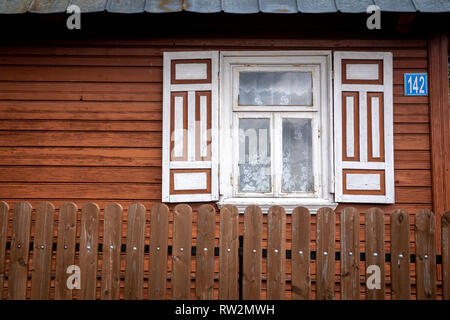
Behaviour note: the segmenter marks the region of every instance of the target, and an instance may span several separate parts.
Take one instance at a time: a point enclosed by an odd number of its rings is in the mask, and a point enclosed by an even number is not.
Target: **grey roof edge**
[[[107,11],[113,13],[140,13],[144,12],[155,13],[175,12],[184,11],[200,13],[214,13],[221,12],[246,14],[262,12],[267,13],[333,13],[337,12],[346,13],[364,13],[369,5],[378,5],[383,12],[410,12],[439,13],[450,12],[450,0],[0,0],[0,14],[41,13],[61,13],[66,12],[67,7],[73,4],[79,6],[82,13]]]

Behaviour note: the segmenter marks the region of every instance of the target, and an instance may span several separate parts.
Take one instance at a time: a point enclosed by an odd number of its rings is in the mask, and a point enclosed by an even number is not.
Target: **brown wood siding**
[[[136,41],[84,41],[76,44],[65,42],[19,46],[0,46],[0,199],[8,202],[12,208],[16,201],[27,200],[35,207],[41,200],[50,200],[58,208],[64,201],[74,201],[80,209],[87,201],[96,201],[102,210],[109,201],[119,202],[126,210],[135,200],[144,203],[148,209],[161,199],[162,56],[165,51],[200,50],[324,50],[391,51],[394,56],[394,132],[396,205],[376,205],[386,212],[385,223],[389,222],[389,212],[402,207],[412,215],[421,209],[432,209],[429,116],[429,97],[403,97],[403,72],[428,72],[426,39],[408,40],[361,40],[339,39],[327,40],[293,39],[151,39]],[[291,216],[287,214],[287,249],[291,248]],[[286,298],[290,298],[290,259],[286,264],[287,275]],[[264,215],[263,246],[267,248],[267,216]],[[336,218],[337,251],[340,247],[339,214]],[[263,280],[262,288],[266,287],[266,259],[262,261]],[[194,204],[193,227],[195,235],[198,204]],[[373,205],[354,205],[363,213]],[[389,252],[389,231],[386,227],[386,251]],[[314,226],[317,218],[312,216],[313,230],[311,237],[315,240]],[[145,244],[149,244],[149,228],[147,224]],[[363,219],[361,215],[361,239],[364,240]],[[239,217],[241,235],[243,231],[243,215]],[[173,211],[168,234],[172,237]],[[148,257],[146,257],[145,275],[148,276]],[[338,206],[338,212],[351,204]],[[218,278],[218,260],[216,266],[216,283]],[[411,215],[411,229],[415,219]],[[102,211],[100,225],[104,222]],[[415,249],[411,241],[411,253]],[[196,294],[192,288],[191,298]],[[312,272],[315,276],[314,262]],[[216,247],[218,233],[216,229]],[[169,277],[171,265],[169,260]]]

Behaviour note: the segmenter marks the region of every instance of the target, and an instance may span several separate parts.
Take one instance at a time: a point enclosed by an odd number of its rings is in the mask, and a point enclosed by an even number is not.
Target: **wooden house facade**
[[[315,13],[302,12],[299,0],[295,12],[273,0],[273,7],[261,7],[255,12],[230,13],[223,9],[205,13],[198,1],[171,1],[166,11],[178,11],[174,3],[182,3],[184,11],[168,13],[152,13],[158,1],[143,1],[147,14],[115,5],[118,1],[105,1],[106,7],[81,14],[81,30],[68,30],[66,26],[68,1],[59,1],[61,6],[51,11],[50,1],[27,1],[29,13],[9,15],[7,1],[0,1],[0,25],[4,31],[0,50],[0,199],[9,204],[11,212],[8,218],[11,226],[14,204],[25,201],[35,208],[43,201],[52,202],[56,209],[55,222],[62,203],[72,202],[78,207],[77,220],[80,226],[80,209],[88,202],[98,203],[101,226],[105,207],[113,201],[123,206],[125,222],[128,209],[136,201],[147,207],[146,220],[150,221],[150,210],[157,202],[169,205],[169,246],[173,245],[173,210],[179,202],[192,206],[193,245],[196,238],[198,207],[209,203],[217,210],[215,242],[219,245],[219,208],[229,203],[239,208],[239,236],[244,234],[244,208],[253,203],[263,210],[262,247],[268,249],[268,209],[275,204],[286,208],[286,249],[292,249],[292,208],[300,206],[310,209],[312,228],[316,227],[318,207],[331,207],[336,213],[336,251],[341,250],[340,215],[345,208],[355,207],[360,215],[361,251],[364,251],[364,213],[375,206],[384,211],[386,253],[390,250],[389,220],[394,209],[404,209],[410,214],[410,230],[414,232],[414,216],[420,209],[432,210],[436,217],[436,242],[440,244],[441,216],[450,206],[450,131],[448,75],[449,48],[448,33],[449,4],[444,1],[434,12],[409,8],[410,1],[403,1],[407,7],[381,11],[381,29],[368,30],[366,9],[345,10],[351,1],[328,1],[344,5],[341,9]],[[249,83],[265,88],[252,74],[284,73],[293,86],[296,74],[309,74],[305,96],[288,98],[302,102],[283,102],[255,103],[247,102],[236,78],[243,83],[247,74]],[[295,161],[311,164],[312,172],[306,172],[306,184],[289,189],[283,176],[269,174],[273,181],[261,179],[251,184],[240,178],[240,160],[251,162],[252,152],[260,153],[262,148],[275,168],[295,167]],[[285,161],[283,120],[292,124],[294,136],[309,136],[309,142],[290,164]],[[405,75],[410,73],[426,74],[428,78],[428,95],[405,96]],[[242,129],[252,122],[271,137],[269,145],[263,148],[260,135],[255,150],[245,143],[251,134],[238,130],[240,118]],[[286,260],[286,299],[290,299],[292,260]],[[267,266],[263,258],[261,299],[267,298]],[[214,298],[218,298],[219,263],[216,258]],[[167,286],[167,298],[171,297],[171,266],[169,262]],[[438,275],[436,296],[442,298],[442,277]],[[148,277],[149,252],[145,252],[144,274]],[[412,295],[415,299],[415,270],[412,264]],[[150,228],[147,224],[144,243],[150,244]],[[5,280],[2,297],[8,298],[8,284]],[[311,233],[311,247],[315,248],[316,233]],[[192,282],[195,278],[195,261],[192,257]],[[56,226],[52,236],[55,244],[58,234]],[[26,297],[31,298],[31,277]],[[143,298],[149,298],[146,281]],[[32,231],[37,213],[32,211]],[[414,236],[411,232],[411,250],[414,251]],[[189,297],[196,298],[194,284]],[[55,297],[53,281],[49,296]],[[121,279],[121,297],[126,296]],[[101,297],[99,279],[97,297]],[[386,298],[390,298],[390,289],[386,289]]]

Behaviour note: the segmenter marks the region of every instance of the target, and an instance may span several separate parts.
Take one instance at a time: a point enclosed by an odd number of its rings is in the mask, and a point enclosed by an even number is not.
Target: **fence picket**
[[[30,204],[26,202],[19,202],[14,205],[14,210],[12,228],[12,234],[10,254],[9,274],[8,283],[8,298],[12,300],[24,300],[26,297],[28,266],[30,234],[31,228],[31,220],[32,208]]]
[[[149,257],[150,261],[149,274],[149,299],[161,300],[166,298],[167,265],[168,247],[168,237],[169,225],[168,221],[169,215],[169,208],[164,204],[159,203],[154,205],[151,210],[150,223],[150,253]]]
[[[6,250],[7,238],[8,228],[9,210],[9,206],[6,202],[0,201],[0,299],[4,298],[3,297],[3,292],[5,275],[6,255]]]
[[[286,217],[284,208],[278,206],[274,206],[269,209],[268,218],[268,238],[267,261],[267,298],[270,300],[279,300],[284,299],[285,291],[285,257],[286,253],[285,249],[286,235]]]
[[[390,264],[391,276],[392,300],[409,300],[411,291],[410,280],[410,252],[409,248],[410,234],[410,225],[409,214],[404,210],[395,210],[392,214],[390,219],[391,229],[391,260]]]
[[[145,206],[141,204],[136,203],[131,205],[128,209],[127,235],[126,252],[125,281],[125,299],[132,300],[140,300],[143,298],[144,274],[144,262],[145,240],[145,232],[146,210]]]
[[[198,211],[197,221],[196,258],[196,299],[207,300],[212,300],[214,297],[214,253],[215,219],[215,208],[209,204],[201,205]]]
[[[316,271],[317,275],[317,299],[322,300],[330,300],[334,299],[334,293],[335,285],[334,281],[335,255],[335,212],[330,208],[320,208],[317,213],[317,232],[316,230],[317,255],[316,259],[317,263]]]
[[[98,249],[99,227],[99,212],[100,210],[97,204],[93,203],[87,203],[82,207],[81,216],[80,248],[80,266],[81,287],[77,296],[81,300],[93,300],[96,298],[97,278]]]
[[[360,243],[359,234],[360,230],[359,213],[357,209],[352,207],[349,207],[344,209],[341,215],[341,293],[341,299],[346,300],[360,300],[360,247],[359,249]]]
[[[239,268],[238,247],[239,249],[238,218],[238,209],[234,206],[230,205],[226,205],[220,209],[220,237],[219,260],[219,267],[220,271],[219,276],[219,299],[224,300],[235,300],[239,299],[239,288],[238,284]]]
[[[186,300],[190,298],[190,288],[191,280],[190,276],[191,268],[191,250],[192,246],[191,242],[192,238],[192,208],[188,205],[180,204],[175,207],[174,215],[173,230],[172,270],[172,300]]]
[[[370,208],[365,215],[365,231],[366,269],[366,277],[374,280],[368,282],[374,284],[370,289],[366,284],[366,300],[383,300],[385,297],[385,252],[384,241],[385,237],[384,230],[384,212],[378,208]],[[376,275],[378,269],[371,269],[374,267],[379,267],[379,282]]]
[[[45,300],[49,299],[51,280],[52,239],[53,233],[55,207],[49,202],[42,202],[36,208],[36,216],[34,242],[32,267],[31,272],[31,299],[38,300]]]
[[[101,290],[101,300],[118,300],[120,297],[120,279],[121,259],[120,254],[121,250],[122,222],[122,216],[123,210],[121,205],[116,203],[110,203],[105,207],[104,214],[104,222],[102,250],[102,267]]]
[[[245,300],[256,300],[261,298],[261,281],[262,247],[262,212],[260,207],[252,205],[246,208],[244,214],[244,229],[243,252],[243,263],[242,298]]]
[[[307,300],[311,299],[311,286],[310,263],[310,240],[311,216],[308,209],[304,207],[296,207],[292,213],[292,299],[299,300]]]
[[[418,300],[427,300],[436,299],[436,251],[435,247],[436,241],[435,222],[435,216],[433,212],[429,210],[421,210],[415,215],[415,220],[416,270],[416,295]]]
[[[441,227],[442,227],[442,272],[443,300],[450,300],[450,209],[443,214],[442,219]]]
[[[70,274],[67,274],[67,268],[72,265],[74,265],[75,253],[76,226],[77,214],[77,206],[73,203],[69,202],[61,205],[59,211],[58,234],[57,242],[56,261],[55,284],[55,300],[72,300],[72,290],[67,287],[67,281]]]

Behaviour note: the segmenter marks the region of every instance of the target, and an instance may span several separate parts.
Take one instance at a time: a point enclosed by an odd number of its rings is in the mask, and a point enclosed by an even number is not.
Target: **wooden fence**
[[[155,204],[150,210],[150,223],[146,217],[146,208],[141,204],[132,204],[125,215],[121,206],[112,202],[102,210],[94,203],[86,203],[81,210],[81,217],[78,223],[78,209],[74,203],[64,203],[57,211],[49,201],[38,205],[32,218],[32,206],[25,202],[16,203],[11,211],[6,202],[0,202],[0,282],[1,296],[8,299],[142,299],[146,290],[148,299],[166,299],[169,285],[172,299],[189,299],[194,289],[196,299],[260,299],[262,290],[262,259],[266,260],[266,287],[268,299],[284,299],[288,281],[292,299],[312,299],[312,284],[315,285],[315,299],[336,299],[336,287],[340,286],[340,299],[359,299],[362,286],[367,299],[385,299],[387,282],[389,282],[391,299],[411,299],[411,266],[414,266],[416,299],[437,299],[437,275],[442,281],[442,299],[450,299],[450,210],[442,215],[442,240],[441,255],[436,255],[435,214],[428,210],[419,211],[414,218],[414,253],[410,253],[410,217],[406,211],[396,210],[390,216],[390,252],[385,252],[385,231],[384,212],[377,208],[369,209],[365,216],[364,243],[360,238],[360,215],[355,208],[346,208],[341,213],[338,225],[334,211],[328,208],[321,208],[317,213],[315,231],[311,226],[311,215],[306,208],[298,207],[292,211],[291,230],[286,230],[286,214],[282,207],[274,206],[268,211],[267,242],[263,242],[263,213],[258,206],[250,206],[245,210],[243,233],[239,232],[237,208],[225,205],[220,211],[219,235],[216,231],[216,209],[210,205],[201,205],[196,213],[197,225],[193,225],[193,211],[189,205],[181,204],[174,208],[171,235],[169,228],[169,208],[163,204]],[[292,277],[286,279],[285,264],[290,259]],[[335,250],[336,231],[340,231],[340,251]],[[72,276],[76,261],[80,271],[80,279]],[[290,250],[286,250],[286,232],[291,232]],[[68,282],[75,285],[77,278],[80,282],[80,289],[69,289]],[[315,232],[315,246],[311,246],[311,232]],[[195,270],[191,270],[191,259],[195,259]],[[315,278],[310,270],[314,262]],[[217,274],[214,267],[217,260],[219,265]],[[197,235],[193,242],[193,226]],[[145,239],[148,232],[150,236],[147,245]],[[339,268],[336,280],[336,264]]]

